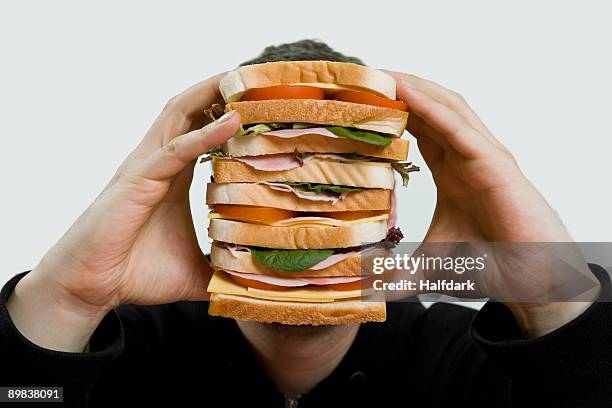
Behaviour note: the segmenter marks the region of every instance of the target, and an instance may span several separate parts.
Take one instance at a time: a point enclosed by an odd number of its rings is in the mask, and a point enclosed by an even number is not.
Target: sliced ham
[[[251,253],[251,252],[249,248],[245,246],[235,245],[227,245],[226,247],[230,252],[233,257],[238,258],[240,252],[246,252]]]
[[[288,278],[268,275],[252,274],[225,270],[229,274],[245,279],[253,280],[273,285],[284,287],[298,287],[305,286],[310,284],[315,285],[329,285],[359,281],[363,278],[362,276],[338,277],[319,277],[297,278]]]
[[[301,163],[293,153],[280,153],[282,154],[277,154],[257,156],[250,156],[236,157],[235,160],[242,162],[257,170],[266,171],[277,171],[290,170],[301,166],[306,160],[311,159],[307,155]]]
[[[253,280],[273,285],[285,287],[296,287],[305,286],[309,284],[308,282],[299,279],[293,278],[286,278],[267,275],[251,274],[225,270],[228,274],[236,276],[245,279]]]
[[[301,155],[301,160],[299,160],[294,153],[280,153],[276,154],[253,156],[234,157],[234,159],[248,165],[256,170],[267,171],[277,171],[290,170],[301,166],[314,158],[335,160],[344,163],[352,163],[376,161],[376,158],[366,158],[354,159],[345,157],[341,155],[328,153],[306,153]]]
[[[321,201],[330,202],[334,204],[340,200],[345,198],[348,192],[344,192],[339,196],[330,194],[313,192],[307,193],[302,192],[289,185],[281,183],[268,182],[264,181],[265,182],[258,182],[258,184],[262,184],[267,186],[274,190],[293,193],[299,198],[312,201]]]
[[[292,138],[307,135],[314,134],[321,135],[326,137],[335,138],[341,137],[336,135],[327,129],[320,127],[313,127],[315,128],[297,129],[284,129],[265,132],[261,133],[261,135],[272,136],[284,138]]]

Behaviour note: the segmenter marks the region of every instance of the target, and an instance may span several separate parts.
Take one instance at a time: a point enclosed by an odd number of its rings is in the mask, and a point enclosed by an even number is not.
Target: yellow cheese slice
[[[227,294],[257,298],[269,300],[303,302],[332,302],[336,299],[358,298],[369,295],[374,289],[362,290],[342,291],[334,290],[329,287],[321,286],[312,286],[287,289],[280,291],[276,291],[253,288],[247,288],[237,283],[225,272],[218,270],[213,275],[208,286],[207,291],[211,293]]]
[[[326,227],[331,226],[342,227],[354,225],[368,222],[372,222],[384,220],[388,218],[388,213],[376,216],[353,220],[338,220],[334,219],[324,220],[303,220],[305,221],[296,220],[289,222],[274,222],[270,223],[262,221],[256,222],[259,224],[281,227],[301,226],[306,227]],[[208,219],[234,219],[231,217],[227,217],[218,213],[212,212],[208,214]]]

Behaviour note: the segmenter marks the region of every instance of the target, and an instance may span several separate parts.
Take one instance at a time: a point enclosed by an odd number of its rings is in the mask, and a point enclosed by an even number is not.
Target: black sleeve
[[[31,342],[18,331],[8,313],[6,305],[9,296],[18,282],[27,273],[23,273],[14,277],[1,289],[0,297],[0,386],[64,386],[64,406],[82,406],[86,404],[89,391],[100,373],[115,360],[120,356],[124,348],[123,328],[116,312],[112,311],[104,318],[90,340],[90,353],[73,353],[54,351],[42,348]]]
[[[602,287],[599,299],[579,317],[562,327],[542,337],[531,340],[525,340],[510,310],[500,303],[489,302],[478,312],[471,326],[472,337],[497,367],[511,379],[511,390],[512,406],[522,407],[537,406],[572,407],[612,407],[612,290],[609,276],[605,269],[595,265],[590,265],[592,271],[601,282]]]

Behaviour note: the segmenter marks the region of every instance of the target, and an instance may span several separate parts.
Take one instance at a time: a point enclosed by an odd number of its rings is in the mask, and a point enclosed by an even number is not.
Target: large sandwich
[[[208,233],[212,239],[211,262],[215,271],[208,287],[210,294],[209,314],[245,320],[313,325],[384,321],[386,316],[385,302],[381,292],[370,290],[365,283],[370,277],[362,271],[362,259],[387,250],[401,239],[401,233],[395,227],[395,172],[399,172],[405,184],[414,167],[407,163],[408,141],[401,139],[408,117],[406,104],[395,100],[396,81],[385,73],[361,65],[324,61],[291,61],[244,66],[227,74],[220,83],[220,90],[226,102],[225,111],[234,110],[240,112],[242,127],[235,136],[207,156],[213,164],[213,181],[207,185],[206,201],[211,209]],[[214,118],[215,108],[208,111]]]

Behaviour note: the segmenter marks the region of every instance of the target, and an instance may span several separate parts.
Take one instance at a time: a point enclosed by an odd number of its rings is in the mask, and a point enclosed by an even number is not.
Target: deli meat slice
[[[287,278],[269,275],[251,274],[225,270],[226,273],[245,279],[253,280],[273,285],[284,287],[298,287],[305,286],[310,284],[315,285],[329,285],[353,282],[361,280],[362,276],[350,277],[320,277],[298,278]]]
[[[316,128],[296,129],[284,129],[265,132],[261,133],[261,135],[272,136],[284,138],[292,138],[306,135],[315,134],[332,138],[337,138],[341,137],[336,135],[327,129],[322,127],[314,127]]]
[[[278,154],[256,156],[250,156],[236,157],[235,160],[242,162],[257,170],[266,171],[277,171],[290,170],[301,166],[302,164],[293,153],[284,153]]]
[[[325,153],[303,153],[299,160],[294,153],[280,153],[276,154],[253,156],[249,156],[233,157],[233,159],[241,162],[257,170],[264,171],[277,171],[290,170],[301,166],[314,158],[333,160],[345,163],[355,163],[375,161],[375,158],[362,158],[354,159],[337,154]]]
[[[330,194],[311,192],[306,193],[299,190],[287,184],[270,182],[262,181],[264,182],[258,182],[258,184],[263,184],[274,190],[292,193],[299,198],[312,201],[321,201],[330,202],[334,204],[345,197],[348,192],[345,192],[339,196]]]
[[[228,274],[236,276],[245,279],[253,280],[274,285],[278,286],[287,287],[296,287],[305,286],[309,284],[309,283],[300,279],[294,278],[286,278],[268,275],[252,274],[225,270]]]

